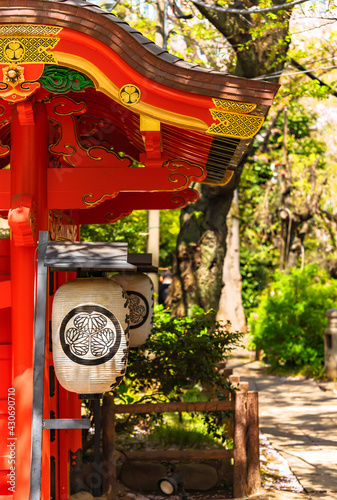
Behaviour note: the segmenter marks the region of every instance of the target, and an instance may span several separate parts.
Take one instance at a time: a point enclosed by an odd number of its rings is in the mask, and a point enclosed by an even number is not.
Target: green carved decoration
[[[72,69],[54,65],[47,65],[42,76],[40,77],[39,81],[45,89],[53,93],[66,93],[70,91],[79,92],[83,92],[86,88],[90,87],[94,88],[94,84],[87,76],[82,73]]]

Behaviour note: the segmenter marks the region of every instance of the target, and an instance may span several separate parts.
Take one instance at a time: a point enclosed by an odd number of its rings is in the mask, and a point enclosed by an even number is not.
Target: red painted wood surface
[[[4,281],[0,282],[0,307],[1,309],[6,308],[10,308],[11,306],[11,280],[6,280],[8,281]]]
[[[118,88],[131,83],[139,87],[142,93],[142,100],[147,103],[165,110],[179,114],[191,116],[204,121],[209,125],[214,121],[209,112],[209,108],[214,106],[211,97],[194,94],[172,89],[164,85],[146,78],[128,65],[121,57],[103,43],[83,33],[71,30],[67,28],[63,28],[60,34],[60,41],[57,47],[57,51],[76,55],[89,61],[99,68]]]
[[[16,487],[15,500],[21,500],[29,497],[31,433],[32,403],[32,371],[33,349],[34,301],[35,247],[16,246],[12,237],[11,242],[12,317],[12,342],[14,365],[13,378],[13,384],[16,390],[16,428],[17,432],[16,465],[19,476]],[[22,193],[32,194],[36,206],[36,230],[46,230],[48,226],[46,196],[48,157],[48,123],[46,111],[43,104],[34,105],[30,100],[16,105],[13,110],[11,128],[11,198]],[[50,500],[49,473],[49,464],[44,453],[43,468],[43,484],[42,499]]]
[[[130,214],[134,210],[149,210],[156,209],[160,210],[169,209],[179,209],[185,207],[187,203],[196,201],[199,197],[198,192],[192,189],[187,189],[177,192],[138,192],[132,193],[122,192],[115,199],[106,201],[94,208],[79,211],[80,224],[105,224],[110,222],[114,222],[125,216]]]
[[[0,156],[3,160],[0,169],[0,211],[12,210],[9,215],[12,232],[11,242],[0,243],[0,372],[5,374],[0,387],[0,427],[4,420],[2,391],[10,385],[15,385],[17,397],[17,430],[18,442],[16,451],[18,476],[15,500],[24,500],[28,498],[30,466],[30,450],[34,305],[35,244],[38,231],[48,229],[47,209],[80,210],[78,223],[102,223],[115,220],[135,209],[179,208],[196,199],[195,191],[187,189],[190,182],[203,180],[207,174],[198,164],[179,159],[163,162],[168,158],[175,158],[172,144],[180,144],[181,156],[186,154],[186,142],[179,141],[179,127],[189,117],[196,119],[197,125],[206,128],[214,121],[209,110],[213,105],[212,98],[175,90],[152,81],[136,72],[106,45],[82,33],[65,28],[61,31],[58,51],[86,58],[91,63],[119,88],[130,83],[138,86],[142,95],[142,103],[150,104],[156,119],[156,108],[167,111],[167,124],[175,123],[178,137],[172,142],[172,132],[162,128],[161,132],[145,131],[141,137],[137,122],[137,107],[131,109],[121,105],[117,98],[117,105],[124,114],[123,119],[130,119],[131,127],[128,131],[137,130],[139,144],[121,129],[115,133],[123,137],[123,141],[132,143],[129,154],[148,165],[144,168],[132,168],[130,158],[120,156],[108,148],[94,145],[85,148],[80,140],[77,116],[84,113],[86,104],[75,103],[66,97],[56,97],[45,105],[30,98],[14,106],[0,105],[1,140],[5,142],[11,118],[11,170],[1,170],[7,163],[8,147],[0,141]],[[56,499],[69,500],[69,451],[76,452],[81,446],[81,431],[67,431],[56,431],[53,443],[49,446],[49,431],[44,431],[42,499],[50,500],[50,454],[56,459]],[[49,374],[51,363],[47,342],[44,417],[49,419],[51,410],[58,417],[80,418],[80,402],[77,395],[67,393],[56,384],[54,394],[50,395]],[[52,124],[59,123],[64,134],[49,149],[62,168],[49,168],[48,137],[51,126],[47,118],[47,110]],[[41,72],[44,68],[25,65],[26,76],[33,80],[33,72]],[[87,94],[93,98],[95,111],[97,96],[108,97],[91,90]],[[3,477],[3,459],[0,455],[0,476]],[[204,161],[209,151],[210,143],[206,141]],[[181,121],[172,118],[171,112],[181,116]],[[77,148],[74,155],[67,143]],[[14,381],[10,376],[12,358]],[[12,349],[12,357],[2,358]],[[56,108],[61,102],[69,108]],[[193,146],[199,151],[199,143]]]
[[[108,195],[122,191],[179,191],[185,189],[193,181],[200,182],[207,174],[200,167],[184,161],[169,162],[165,167],[151,169],[150,173],[147,168],[134,168],[130,169],[118,168],[70,168],[48,169],[48,205],[49,209],[76,208],[87,208],[86,202],[94,203]]]
[[[8,210],[10,207],[10,203],[11,175],[11,171],[9,170],[0,170],[0,209],[3,210]]]

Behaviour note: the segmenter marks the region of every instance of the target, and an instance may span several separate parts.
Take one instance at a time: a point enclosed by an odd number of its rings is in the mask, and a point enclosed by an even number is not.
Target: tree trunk
[[[183,209],[181,215],[181,227],[178,239],[175,260],[173,268],[174,276],[166,304],[171,307],[174,314],[179,315],[191,314],[192,305],[196,304],[206,309],[213,308],[218,309],[223,277],[233,282],[237,280],[235,296],[229,293],[230,283],[224,293],[227,302],[223,312],[233,324],[237,322],[236,315],[241,316],[242,302],[240,290],[241,284],[238,259],[240,252],[234,251],[231,259],[226,259],[225,263],[226,267],[223,274],[224,259],[226,254],[226,241],[227,233],[226,218],[230,208],[234,190],[238,185],[245,158],[238,167],[230,183],[226,186],[203,186],[199,188],[200,198],[198,202]],[[237,57],[235,75],[250,78],[282,70],[290,41],[287,37],[289,30],[290,10],[275,12],[276,19],[268,26],[268,16],[229,14],[215,11],[207,7],[196,6],[200,11],[224,36],[233,47]],[[234,3],[228,7],[250,7],[258,4],[258,0],[243,0],[240,4]],[[235,271],[234,276],[229,268],[236,255]],[[259,36],[252,32],[252,27],[260,30]],[[282,3],[282,0],[272,0],[273,4]],[[214,4],[213,0],[206,0],[210,5]],[[231,306],[229,303],[230,295],[233,302]],[[278,81],[278,74],[273,81]],[[245,324],[241,317],[240,324]],[[238,245],[236,240],[234,247]]]
[[[239,227],[239,215],[238,190],[235,189],[231,207],[227,220],[227,233],[226,246],[227,250],[223,267],[223,287],[221,293],[217,317],[218,321],[225,323],[229,320],[233,331],[237,331],[246,332],[246,321],[242,301],[242,280],[240,272],[240,250]]]
[[[227,233],[226,218],[230,208],[234,189],[230,189],[226,186],[221,187],[195,185],[200,193],[200,199],[194,204],[187,207],[181,211],[181,229],[178,237],[175,257],[173,267],[173,282],[170,287],[166,303],[177,316],[190,315],[194,304],[206,309],[212,308],[217,309],[221,292],[222,280],[222,270],[225,253],[225,246]]]

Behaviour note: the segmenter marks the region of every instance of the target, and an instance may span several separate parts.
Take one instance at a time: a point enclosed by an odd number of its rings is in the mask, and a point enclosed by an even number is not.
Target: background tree
[[[230,183],[226,186],[217,187],[204,185],[199,188],[201,198],[193,206],[189,206],[182,210],[181,219],[181,227],[177,243],[174,267],[174,279],[168,304],[177,315],[189,314],[193,302],[205,308],[212,307],[218,309],[223,275],[226,277],[231,293],[224,289],[222,296],[220,321],[229,319],[240,329],[244,329],[244,316],[242,311],[240,286],[234,287],[241,279],[238,265],[233,266],[232,258],[224,261],[227,248],[232,255],[237,255],[238,225],[231,222],[231,233],[227,232],[226,220],[231,204],[234,192],[238,185],[246,157],[238,167]],[[209,0],[210,7],[196,5],[200,11],[217,29],[231,46],[236,58],[233,74],[251,78],[281,71],[284,66],[289,45],[289,24],[290,14],[289,10],[279,10],[272,14],[236,14],[216,11],[211,8],[215,3]],[[240,8],[258,6],[259,1],[248,1],[240,2]],[[233,291],[236,291],[235,305],[233,309]],[[229,7],[237,7],[237,3],[232,3]],[[281,2],[274,1],[271,5],[276,5]],[[273,80],[278,81],[278,75]]]
[[[302,21],[295,26],[296,42],[289,53],[291,8],[254,13],[250,12],[251,7],[276,8],[282,1],[267,2],[249,1],[223,5],[227,12],[214,11],[215,2],[209,0],[197,8],[188,3],[181,2],[180,7],[185,15],[195,14],[187,20],[175,15],[175,3],[169,11],[169,51],[195,62],[227,71],[237,75],[277,81],[286,67],[282,88],[269,120],[254,142],[249,154],[251,160],[243,171],[243,160],[230,184],[223,187],[198,186],[201,196],[199,202],[182,210],[180,231],[175,254],[175,278],[169,303],[178,315],[189,313],[194,302],[205,308],[218,307],[221,294],[223,319],[231,319],[235,325],[244,325],[241,299],[239,265],[233,265],[233,257],[238,255],[238,210],[230,202],[243,172],[243,183],[240,187],[239,203],[244,231],[239,232],[244,239],[241,248],[241,271],[243,275],[243,292],[244,302],[248,309],[256,302],[257,293],[265,287],[273,269],[279,266],[279,256],[283,241],[284,266],[292,256],[294,263],[302,261],[304,235],[306,243],[305,256],[320,254],[318,250],[314,252],[314,235],[320,237],[319,249],[327,241],[325,248],[333,248],[336,220],[331,203],[332,196],[331,182],[325,181],[328,161],[323,166],[322,157],[317,163],[317,156],[327,155],[326,148],[316,146],[310,152],[315,116],[311,121],[300,112],[296,118],[293,110],[287,112],[295,116],[289,119],[286,163],[282,146],[284,135],[284,110],[292,101],[294,109],[306,95],[323,98],[334,91],[331,76],[325,89],[317,80],[309,80],[301,68],[322,68],[316,75],[320,76],[335,67],[336,40],[328,24],[335,21],[331,13],[318,6],[319,12],[312,6],[294,15]],[[153,40],[155,21],[149,22],[147,8],[152,8],[156,4],[144,2],[138,5],[125,2],[113,10]],[[319,40],[313,35],[312,26],[307,24],[310,15],[316,18],[323,13],[327,19],[316,23],[319,28]],[[311,159],[303,162],[292,146],[300,140],[307,143],[305,155]],[[307,121],[310,125],[306,127],[307,138],[295,128]],[[288,209],[291,205],[291,225],[287,219],[287,210],[280,212],[281,207]],[[231,7],[248,12],[228,12]],[[226,220],[231,206],[231,214],[226,231]],[[239,314],[239,319],[231,315],[236,309]],[[331,169],[328,169],[328,181],[332,178]],[[220,293],[223,279],[227,284]],[[307,195],[315,187],[315,195]],[[304,210],[304,203],[313,207]],[[228,258],[223,261],[228,247]]]

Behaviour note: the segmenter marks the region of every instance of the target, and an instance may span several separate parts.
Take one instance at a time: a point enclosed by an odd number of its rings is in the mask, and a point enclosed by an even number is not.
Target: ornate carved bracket
[[[75,241],[77,237],[77,225],[75,221],[66,211],[58,210],[49,210],[49,229],[50,239],[54,241],[61,240],[66,240]]]
[[[122,158],[121,156],[110,149],[100,146],[93,146],[87,149],[80,144],[78,126],[77,120],[73,117],[84,113],[86,109],[86,102],[76,102],[65,96],[56,96],[46,103],[48,117],[53,121],[59,125],[61,133],[60,137],[57,143],[50,145],[49,150],[52,154],[62,155],[65,161],[72,167],[118,167],[129,167],[132,163],[132,159],[126,156]]]

